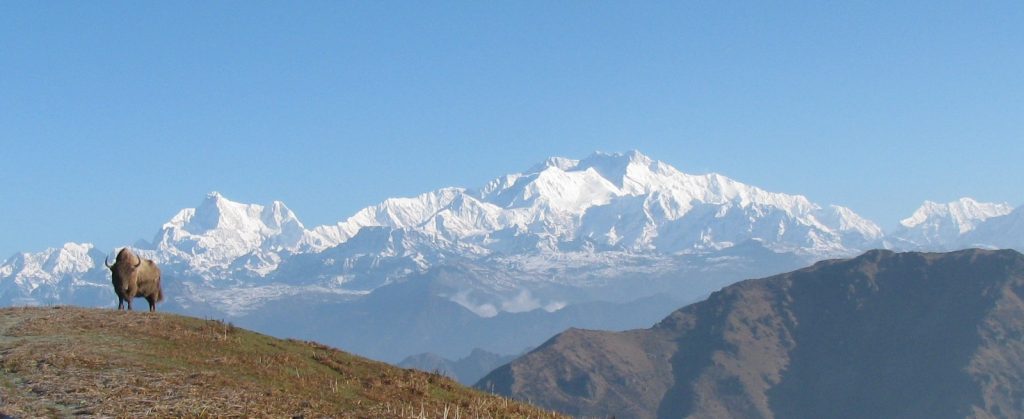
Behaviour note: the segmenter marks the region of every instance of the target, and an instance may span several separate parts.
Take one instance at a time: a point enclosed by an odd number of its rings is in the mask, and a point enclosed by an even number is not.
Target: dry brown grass
[[[354,356],[317,343],[278,339],[233,327],[230,323],[172,315],[63,307],[44,308],[10,308],[0,310],[0,413],[20,417],[52,416],[149,417],[337,417],[396,418],[559,417],[554,413],[469,389],[441,375],[408,370]]]

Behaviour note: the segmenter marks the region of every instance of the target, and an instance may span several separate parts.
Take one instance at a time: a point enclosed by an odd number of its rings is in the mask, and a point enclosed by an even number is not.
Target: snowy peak
[[[844,254],[861,249],[881,237],[881,228],[846,208],[831,206],[825,209],[802,196],[770,192],[716,174],[690,175],[636,151],[624,153],[595,153],[581,160],[552,157],[524,172],[499,176],[479,189],[445,188],[410,198],[394,198],[364,209],[340,224],[315,228],[313,235],[322,239],[319,250],[346,242],[367,226],[417,230],[441,240],[469,245],[479,255],[501,248],[504,252],[532,242],[535,250],[554,251],[589,247],[581,239],[614,249],[634,251],[682,252],[724,248],[751,239],[759,239],[777,251],[798,251],[810,254]]]
[[[649,192],[661,183],[657,178],[662,178],[680,174],[678,170],[664,163],[654,160],[636,150],[624,153],[617,153],[597,152],[581,160],[577,160],[560,157],[552,157],[527,171],[525,176],[549,172],[549,169],[557,169],[557,172],[570,173],[583,173],[592,171],[614,186],[619,194],[637,195]]]
[[[1009,214],[1013,209],[1008,203],[982,203],[966,197],[949,203],[943,204],[927,201],[909,217],[900,221],[900,225],[892,235],[898,247],[921,248],[931,248],[946,250],[958,247],[962,237],[976,228],[987,220]]]
[[[317,251],[343,243],[357,235],[362,228],[369,227],[387,227],[399,229],[406,228],[421,228],[433,217],[450,206],[465,194],[465,190],[458,188],[445,188],[410,198],[389,198],[380,204],[364,208],[344,221],[330,226],[320,226],[313,229],[313,235],[318,238],[318,242],[313,246]]]
[[[194,208],[183,209],[161,227],[150,249],[142,249],[160,262],[179,264],[190,273],[206,279],[253,277],[264,278],[293,253],[317,253],[345,245],[368,227],[381,230],[349,245],[354,249],[367,247],[367,237],[403,237],[416,252],[380,248],[380,256],[414,255],[418,268],[440,263],[442,254],[473,258],[499,254],[612,251],[670,253],[714,251],[753,239],[776,251],[818,255],[848,254],[866,248],[882,234],[877,226],[844,207],[821,207],[802,196],[770,192],[716,174],[690,175],[636,151],[623,153],[595,153],[580,160],[558,157],[549,158],[525,172],[502,175],[478,189],[448,187],[406,198],[393,198],[363,209],[339,223],[310,229],[280,200],[266,205],[238,203],[217,192],[211,192]],[[53,266],[69,264],[55,261]]]
[[[266,236],[278,235],[286,230],[297,228],[303,230],[304,228],[293,212],[280,201],[276,201],[267,207],[261,205],[236,203],[226,198],[218,192],[211,192],[198,208],[182,210],[168,225],[188,232],[194,235],[200,235],[218,230],[251,231]]]
[[[244,204],[232,201],[217,192],[211,192],[198,207],[183,209],[164,225],[154,241],[158,252],[167,260],[184,260],[195,272],[206,272],[219,269],[227,269],[230,264],[242,256],[254,254],[254,259],[265,262],[257,266],[246,264],[248,270],[260,273],[272,270],[277,257],[270,255],[285,251],[297,251],[302,244],[313,241],[312,234],[306,230],[295,214],[282,202],[276,201],[267,206],[255,204]]]
[[[63,275],[79,273],[83,273],[95,267],[95,263],[91,258],[90,254],[94,247],[92,244],[82,243],[67,243],[59,249],[52,249],[42,264],[43,271],[51,272],[56,275]]]
[[[497,202],[507,207],[526,208],[544,206],[557,212],[580,213],[590,206],[604,204],[612,197],[619,194],[618,188],[592,169],[564,171],[556,167],[550,167],[534,175],[523,177],[514,185],[498,197],[507,198]]]
[[[582,173],[595,173],[602,178],[608,196],[637,196],[658,194],[672,196],[686,207],[692,202],[718,204],[730,203],[742,207],[759,204],[783,208],[793,214],[806,213],[820,208],[801,195],[791,195],[771,192],[739,182],[717,173],[698,175],[687,174],[666,163],[655,160],[637,151],[623,153],[597,152],[579,161],[562,158],[549,158],[545,164],[534,166],[542,169],[532,173],[509,175],[491,182],[484,190],[484,199],[502,189],[516,189],[514,185],[531,185],[535,183],[569,183],[557,177],[563,172],[583,177]],[[569,187],[550,187],[545,189],[573,189]],[[602,200],[593,205],[603,205]],[[588,183],[576,182],[584,185]]]
[[[532,167],[525,173],[537,173],[552,167],[565,171],[571,170],[581,162],[578,160],[561,157],[550,157],[540,164]]]
[[[837,229],[840,234],[856,236],[866,241],[864,247],[869,247],[884,237],[884,233],[881,227],[873,222],[862,217],[850,209],[846,207],[835,205],[830,205],[827,210],[821,211],[819,216],[825,224],[832,226]]]
[[[617,187],[592,168],[581,168],[578,161],[557,157],[548,159],[545,163],[535,166],[528,172],[505,175],[491,181],[475,194],[475,198],[505,209],[522,209],[547,210],[560,213],[578,213],[595,204],[608,202],[609,197],[622,194]]]
[[[645,155],[636,151],[625,153],[605,153],[601,152],[595,153],[580,162],[577,166],[577,170],[592,169],[619,188],[631,194],[643,193],[654,176],[655,162]]]
[[[965,235],[962,241],[963,245],[973,247],[985,247],[1010,248],[1024,251],[1024,205],[1006,215],[989,218]]]
[[[0,283],[10,280],[30,288],[35,288],[42,284],[53,284],[65,278],[80,276],[96,267],[98,263],[96,258],[102,256],[91,243],[68,243],[59,248],[49,248],[37,253],[18,253],[0,265]]]
[[[446,187],[411,197],[392,198],[365,208],[335,224],[307,229],[292,210],[278,200],[265,205],[235,202],[215,191],[206,196],[193,208],[184,208],[160,228],[153,241],[133,248],[158,262],[177,279],[225,290],[237,285],[256,287],[300,285],[363,293],[422,272],[458,265],[486,267],[505,276],[488,275],[479,285],[482,293],[512,290],[526,281],[600,282],[641,265],[646,269],[665,269],[683,260],[715,259],[731,250],[743,255],[745,242],[762,252],[806,261],[849,256],[880,245],[903,249],[942,250],[967,246],[1024,248],[1024,209],[1013,212],[1008,204],[979,203],[967,197],[948,204],[925,203],[891,235],[845,206],[816,204],[805,196],[768,191],[716,173],[688,174],[636,151],[621,153],[596,153],[579,160],[552,156],[524,172],[501,175],[478,188]],[[37,298],[38,294],[52,295],[69,283],[100,289],[109,297],[109,273],[101,265],[104,255],[91,245],[71,243],[41,252],[17,254],[0,265],[0,303],[15,298]],[[479,307],[479,303],[454,301],[467,307]]]
[[[921,226],[934,226],[942,224],[948,224],[956,228],[960,235],[971,230],[980,222],[990,218],[1009,214],[1013,209],[1008,203],[980,203],[971,198],[965,197],[952,202],[944,204],[927,201],[909,217],[900,221],[901,226],[908,228],[913,228]]]

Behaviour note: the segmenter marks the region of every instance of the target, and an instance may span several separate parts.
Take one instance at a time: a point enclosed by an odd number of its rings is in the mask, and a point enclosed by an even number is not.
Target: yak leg
[[[118,306],[118,310],[120,311],[124,309],[124,303],[125,301],[123,297],[119,296],[118,295],[119,302]]]
[[[145,297],[149,305],[149,311],[151,312],[155,312],[156,310],[156,297],[154,296],[148,296],[146,297]]]

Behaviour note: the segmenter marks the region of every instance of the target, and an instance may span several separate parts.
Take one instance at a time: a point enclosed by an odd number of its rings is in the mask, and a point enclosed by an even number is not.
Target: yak
[[[118,310],[123,310],[126,301],[127,309],[132,311],[132,299],[139,297],[145,298],[149,304],[149,311],[156,312],[156,303],[161,302],[163,298],[161,283],[161,271],[152,260],[142,258],[136,255],[126,247],[117,254],[114,265],[109,264],[109,255],[105,260],[105,264],[112,274],[112,283],[119,300]]]

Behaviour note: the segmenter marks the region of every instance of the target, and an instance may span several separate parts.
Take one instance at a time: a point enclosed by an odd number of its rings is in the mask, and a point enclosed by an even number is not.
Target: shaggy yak
[[[105,264],[112,273],[112,284],[119,299],[118,310],[122,310],[126,301],[128,310],[132,310],[132,299],[139,297],[145,298],[149,304],[150,312],[156,311],[156,303],[162,301],[163,297],[160,281],[161,273],[156,264],[151,260],[139,257],[126,247],[119,252],[113,265],[109,264],[109,257],[105,259]]]

